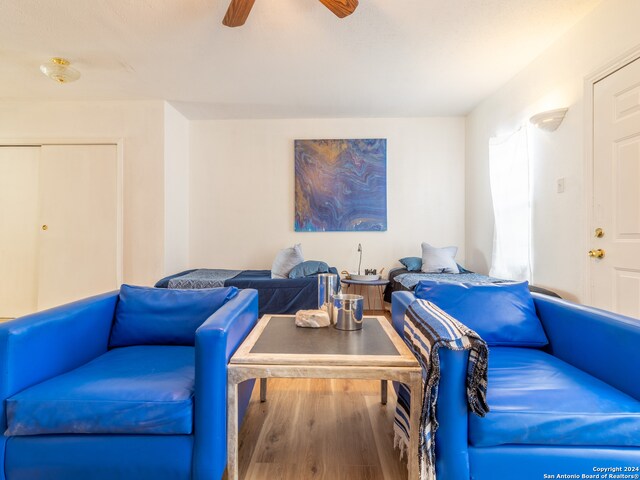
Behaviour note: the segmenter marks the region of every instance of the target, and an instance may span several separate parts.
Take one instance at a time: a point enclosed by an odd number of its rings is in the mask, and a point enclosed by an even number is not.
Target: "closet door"
[[[35,312],[37,304],[37,269],[36,265],[38,233],[38,168],[40,147],[15,147],[1,146],[0,151],[0,318],[11,318]]]
[[[93,295],[117,289],[117,146],[111,145],[44,145],[41,150],[40,173],[40,205],[38,275],[38,309],[40,310]]]
[[[593,205],[590,248],[591,301],[594,306],[640,319],[640,95],[640,58],[594,84],[593,135]]]

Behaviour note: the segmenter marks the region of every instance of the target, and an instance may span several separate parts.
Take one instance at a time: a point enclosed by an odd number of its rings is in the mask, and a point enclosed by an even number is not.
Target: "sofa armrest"
[[[550,343],[548,350],[554,356],[586,372],[635,398],[640,400],[640,382],[635,381],[640,367],[640,321],[632,318],[590,307],[575,304],[567,301],[538,294],[533,294],[536,309]]]
[[[412,292],[406,291],[399,291],[397,292],[393,292],[392,297],[392,324],[397,333],[403,338],[404,332],[404,318],[406,311],[409,306],[416,298]]]
[[[439,427],[436,433],[436,471],[438,480],[455,480],[465,478],[470,478],[469,469],[468,442],[468,412],[466,396],[466,377],[469,351],[454,351],[443,348],[439,351],[441,374],[440,379],[436,414]],[[394,328],[403,339],[404,337],[404,318],[407,308],[416,298],[412,292],[401,291],[392,293],[392,321]]]
[[[227,365],[232,355],[256,324],[258,316],[258,295],[256,290],[245,289],[215,312],[196,332],[196,343],[195,419],[194,423],[195,437],[193,469],[193,478],[199,480],[217,480],[222,477],[226,464],[227,441],[226,437]]]
[[[30,386],[71,370],[97,357],[106,351],[118,296],[117,291],[96,296],[26,316],[0,324],[0,433],[6,429],[6,418],[4,408],[4,400],[16,393]]]

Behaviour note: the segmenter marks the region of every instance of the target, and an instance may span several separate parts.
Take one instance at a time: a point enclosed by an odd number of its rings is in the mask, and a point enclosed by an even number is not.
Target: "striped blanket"
[[[394,443],[399,448],[402,456],[406,453],[419,456],[419,464],[420,480],[435,480],[435,433],[438,427],[436,419],[436,407],[440,375],[439,350],[442,346],[453,350],[470,350],[466,379],[466,391],[468,404],[471,412],[483,417],[489,410],[486,400],[488,349],[486,344],[479,335],[441,310],[433,304],[425,300],[416,300],[409,307],[405,315],[404,339],[422,366],[424,391],[420,427],[419,452],[408,452],[409,435],[414,433],[409,431],[409,405],[410,397],[408,389],[404,384],[400,385],[394,425],[395,436]]]

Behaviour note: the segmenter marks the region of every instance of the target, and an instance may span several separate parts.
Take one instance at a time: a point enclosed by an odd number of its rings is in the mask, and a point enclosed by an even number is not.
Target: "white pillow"
[[[454,246],[441,248],[437,248],[432,246],[427,243],[422,243],[422,272],[427,273],[459,273],[458,267],[455,261],[455,257],[457,253],[458,248]]]
[[[291,270],[296,266],[304,261],[304,260],[301,248],[301,244],[297,244],[292,247],[280,250],[273,261],[271,272],[271,278],[287,278]]]

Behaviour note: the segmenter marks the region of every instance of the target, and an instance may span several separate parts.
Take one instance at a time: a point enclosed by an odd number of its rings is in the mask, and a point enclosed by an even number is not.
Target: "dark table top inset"
[[[332,326],[321,328],[308,328],[296,327],[294,317],[273,316],[251,350],[251,353],[305,354],[340,355],[389,355],[398,356],[399,353],[377,319],[365,317],[362,330],[354,331],[345,331],[337,330]]]

